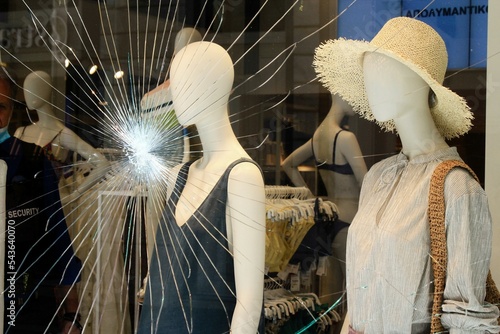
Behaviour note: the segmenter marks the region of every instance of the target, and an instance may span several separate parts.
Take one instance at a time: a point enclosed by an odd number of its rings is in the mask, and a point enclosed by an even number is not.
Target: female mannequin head
[[[471,126],[472,114],[464,99],[443,85],[444,78],[446,73],[448,56],[445,43],[437,31],[427,24],[417,19],[406,17],[395,17],[386,22],[382,28],[370,42],[344,39],[331,40],[319,46],[316,50],[313,64],[320,80],[330,91],[339,94],[353,106],[355,111],[363,117],[371,121],[375,120],[384,129],[388,131],[395,131],[395,125],[391,118],[398,116],[383,117],[386,121],[382,121],[374,115],[365,85],[364,60],[365,55],[371,53],[383,54],[392,59],[383,61],[390,61],[398,68],[392,68],[386,65],[380,64],[378,68],[387,68],[386,72],[379,70],[378,82],[384,87],[376,87],[372,85],[371,89],[376,89],[383,94],[378,97],[374,93],[370,93],[372,99],[386,99],[384,106],[394,108],[388,104],[393,102],[392,98],[386,100],[387,94],[392,93],[385,90],[384,82],[401,94],[401,90],[392,79],[391,73],[395,73],[401,82],[405,82],[401,70],[411,74],[410,82],[419,85],[411,78],[416,78],[415,73],[422,79],[432,91],[435,100],[429,109],[436,127],[444,138],[449,139],[460,136],[468,131]],[[425,95],[425,105],[429,108],[428,98],[423,90],[418,89],[419,94]],[[374,76],[367,79],[374,83]],[[414,99],[409,97],[407,105]]]
[[[234,75],[233,64],[229,55],[223,47],[210,42],[194,42],[180,50],[173,60],[171,69],[170,80],[171,90],[174,107],[179,122],[183,125],[197,124],[201,121],[210,120],[215,116],[220,116],[227,113],[227,104],[233,83]]]
[[[38,109],[44,105],[50,103],[52,91],[52,82],[50,76],[46,73],[42,71],[36,71],[31,73],[25,78],[23,87],[24,89],[24,95],[26,103],[29,109]]]
[[[390,57],[380,53],[374,52],[365,52],[363,59],[363,70],[365,87],[369,105],[375,119],[380,122],[384,122],[396,119],[402,116],[408,111],[417,109],[421,111],[424,109],[429,109],[428,102],[429,86],[418,74],[402,63]]]

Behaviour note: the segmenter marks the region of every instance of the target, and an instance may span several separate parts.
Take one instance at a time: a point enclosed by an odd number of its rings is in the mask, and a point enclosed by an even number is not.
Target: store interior
[[[69,150],[63,164],[58,166],[60,199],[73,249],[82,262],[78,289],[80,322],[85,333],[134,333],[139,329],[151,259],[155,259],[157,230],[164,214],[166,200],[176,185],[175,166],[204,157],[203,132],[191,124],[182,127],[175,118],[170,95],[147,95],[172,77],[172,60],[178,55],[179,35],[187,28],[194,28],[202,41],[220,45],[233,62],[234,78],[227,108],[230,125],[241,147],[262,171],[265,207],[262,223],[266,235],[264,268],[259,269],[263,281],[265,333],[340,333],[347,309],[345,290],[345,254],[336,253],[338,245],[329,225],[346,216],[341,199],[331,193],[332,185],[324,182],[343,182],[325,175],[314,155],[321,152],[313,139],[335,104],[335,97],[318,79],[313,65],[316,48],[327,41],[340,38],[370,41],[389,19],[402,16],[424,21],[442,36],[448,50],[448,65],[443,85],[465,99],[474,116],[471,130],[464,135],[447,141],[476,174],[489,199],[493,224],[492,274],[500,280],[498,219],[500,214],[495,204],[500,198],[496,148],[499,134],[494,70],[499,68],[498,43],[492,36],[500,7],[485,0],[329,0],[248,1],[244,0],[171,1],[153,0],[29,0],[23,1],[5,0],[0,5],[0,60],[2,68],[12,75],[18,86],[9,131],[12,136],[21,128],[36,124],[40,116],[37,110],[28,108],[22,82],[34,71],[44,71],[51,81],[50,105],[54,118],[94,150]],[[362,177],[371,167],[401,151],[403,144],[396,133],[383,131],[377,124],[354,113],[347,113],[339,119],[338,127],[354,135],[360,152],[353,158],[364,165],[351,172],[348,191],[359,193]],[[312,145],[312,154],[295,166],[301,177],[298,182],[282,165],[304,145]],[[95,156],[106,161],[105,175],[86,185],[86,180],[101,168]],[[306,245],[308,229],[312,235],[313,245]],[[300,255],[303,247],[314,250]],[[80,193],[76,200],[70,195],[76,191]]]

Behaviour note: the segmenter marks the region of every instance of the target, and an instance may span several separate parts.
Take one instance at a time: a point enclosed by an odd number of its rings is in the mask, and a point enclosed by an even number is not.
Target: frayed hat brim
[[[473,116],[465,100],[433,78],[426,70],[401,56],[383,48],[373,45],[366,41],[351,40],[340,38],[336,40],[330,40],[317,47],[314,58],[313,66],[321,83],[331,92],[337,94],[352,106],[354,111],[367,120],[374,121],[383,129],[391,132],[395,131],[394,121],[380,122],[376,121],[369,106],[365,88],[362,63],[364,52],[377,52],[388,56],[404,64],[414,71],[427,83],[436,95],[437,104],[430,110],[436,126],[444,138],[449,139],[460,136],[468,132],[472,125]]]

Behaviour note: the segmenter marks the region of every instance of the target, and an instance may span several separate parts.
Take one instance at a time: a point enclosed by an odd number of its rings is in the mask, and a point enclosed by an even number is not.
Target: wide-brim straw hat
[[[363,117],[371,121],[375,121],[384,129],[388,131],[395,131],[394,121],[380,122],[376,121],[371,111],[365,89],[362,64],[364,52],[377,52],[388,56],[407,66],[419,75],[430,86],[436,97],[436,103],[430,108],[436,127],[444,138],[449,139],[465,134],[471,128],[473,116],[465,100],[454,92],[442,85],[447,67],[448,57],[445,44],[440,35],[429,25],[416,19],[404,17],[397,17],[388,21],[371,41],[350,40],[342,38],[325,42],[316,49],[313,64],[320,82],[331,92],[337,94],[351,105],[355,111]]]

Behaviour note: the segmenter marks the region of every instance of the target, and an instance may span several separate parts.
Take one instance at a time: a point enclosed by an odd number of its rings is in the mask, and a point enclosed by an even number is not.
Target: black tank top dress
[[[177,225],[174,214],[179,197],[185,186],[190,164],[185,164],[181,169],[177,178],[175,188],[165,207],[158,229],[150,267],[148,284],[139,322],[138,333],[143,334],[152,333],[167,334],[191,333],[218,334],[229,333],[232,315],[236,304],[233,257],[229,250],[228,242],[226,238],[226,210],[228,178],[233,167],[242,162],[254,162],[247,159],[241,159],[232,163],[227,169],[197,211],[181,227]]]

